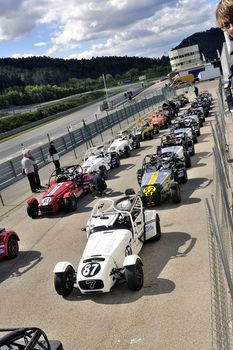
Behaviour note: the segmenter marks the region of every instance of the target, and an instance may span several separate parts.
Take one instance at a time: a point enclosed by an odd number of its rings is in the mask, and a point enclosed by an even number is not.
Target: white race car
[[[110,145],[108,149],[108,152],[113,153],[111,152],[115,152],[120,156],[130,157],[130,151],[137,148],[137,149],[140,148],[140,143],[139,139],[135,137],[131,137],[131,136],[124,132],[119,132],[116,137],[115,139]]]
[[[92,172],[96,172],[101,173],[101,176],[106,180],[108,177],[108,171],[112,168],[119,167],[120,165],[120,160],[119,155],[115,152],[111,152],[111,154],[107,152],[104,146],[100,146],[102,147],[93,147],[88,150],[85,154],[84,157],[84,161],[82,165],[83,173],[83,186],[86,191],[89,187],[90,173]]]
[[[72,291],[75,283],[77,285],[82,294],[93,294],[109,292],[114,285],[120,280],[126,280],[129,289],[134,290],[140,290],[143,286],[143,264],[138,254],[142,248],[144,242],[148,240],[158,241],[161,237],[160,218],[155,210],[144,210],[139,194],[110,198],[104,198],[99,200],[94,207],[85,229],[88,240],[76,273],[74,268],[70,262],[64,261],[57,263],[53,271],[55,275],[54,282],[56,292],[60,295],[65,296],[69,295]]]
[[[172,154],[174,155],[185,163],[186,168],[190,168],[191,166],[191,160],[190,155],[188,151],[184,149],[184,145],[183,144],[182,139],[177,138],[172,136],[173,135],[163,135],[161,139],[161,142],[160,146],[157,146],[157,154],[160,156],[165,157],[167,153],[168,154]]]

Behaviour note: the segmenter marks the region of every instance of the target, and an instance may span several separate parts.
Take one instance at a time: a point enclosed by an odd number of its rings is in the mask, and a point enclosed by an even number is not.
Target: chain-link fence
[[[214,173],[214,190],[210,199],[206,199],[207,216],[208,220],[209,246],[210,267],[211,279],[211,294],[212,316],[212,329],[213,349],[220,350],[228,350],[233,349],[233,256],[233,231],[232,208],[232,193],[229,172],[229,166],[227,154],[226,131],[226,124],[223,99],[220,88],[218,92],[219,112],[216,116],[216,123],[212,127],[213,136],[215,145],[213,151]]]

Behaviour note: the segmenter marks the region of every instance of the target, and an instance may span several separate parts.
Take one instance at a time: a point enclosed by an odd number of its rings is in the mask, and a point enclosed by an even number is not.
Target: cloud
[[[49,25],[51,36],[45,54],[55,56],[62,55],[67,57],[88,58],[95,56],[112,55],[134,55],[156,57],[166,52],[186,37],[198,31],[206,30],[215,25],[214,14],[216,5],[210,0],[198,0],[194,1],[186,0],[146,0],[138,2],[134,0],[78,0],[51,0],[1,0],[0,27],[0,41],[18,39],[30,34],[32,30],[38,26]],[[35,46],[45,46],[43,41],[35,44]]]
[[[45,42],[38,42],[33,44],[35,45],[33,46],[40,47],[45,46],[48,44]]]
[[[17,58],[15,59],[20,58],[24,58],[36,56],[34,54],[30,53],[18,54],[20,53],[16,53],[12,55],[11,54],[11,58]]]

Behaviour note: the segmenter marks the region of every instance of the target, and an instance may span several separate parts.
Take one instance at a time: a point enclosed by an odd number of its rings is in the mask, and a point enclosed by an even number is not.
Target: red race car
[[[7,257],[8,259],[12,259],[16,257],[18,255],[19,247],[18,243],[19,239],[18,235],[12,230],[7,230],[4,228],[0,228],[0,258]]]
[[[72,212],[76,210],[77,206],[77,198],[81,196],[84,192],[83,183],[84,177],[82,169],[80,165],[73,165],[69,166],[61,167],[61,172],[58,176],[55,170],[51,175],[49,179],[49,187],[47,191],[43,194],[42,198],[38,200],[38,199],[34,197],[27,200],[27,213],[32,219],[36,218],[40,214],[54,213],[59,211],[65,208],[67,211]]]

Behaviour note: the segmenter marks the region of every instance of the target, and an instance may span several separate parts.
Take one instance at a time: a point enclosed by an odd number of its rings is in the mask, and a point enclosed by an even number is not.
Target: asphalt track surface
[[[159,242],[145,244],[140,254],[144,264],[144,288],[138,292],[129,291],[125,283],[116,285],[110,293],[94,296],[82,296],[76,288],[68,298],[62,298],[56,294],[53,284],[53,269],[57,261],[67,260],[77,266],[86,243],[86,235],[81,229],[85,225],[95,201],[90,194],[79,199],[77,212],[70,214],[62,213],[33,220],[27,216],[25,203],[20,196],[29,197],[29,192],[22,194],[22,181],[7,189],[8,193],[12,198],[12,202],[0,210],[1,227],[13,228],[21,236],[19,257],[10,261],[4,260],[0,262],[0,327],[39,326],[45,331],[50,339],[58,339],[62,341],[65,350],[179,350],[211,349],[211,302],[207,223],[205,209],[205,198],[211,194],[213,177],[212,138],[210,122],[214,120],[214,112],[217,107],[215,98],[210,115],[201,131],[201,135],[196,146],[196,154],[192,159],[192,168],[188,169],[188,182],[181,186],[182,203],[175,205],[168,200],[156,208],[161,218],[162,237]],[[154,151],[159,142],[157,135],[153,140],[143,142],[140,149],[133,151],[130,158],[122,159],[120,168],[112,170],[109,174],[108,186],[112,191],[111,195],[118,195],[124,192],[125,188],[132,187],[138,189],[136,173],[145,155]],[[215,82],[199,84],[199,91],[207,87],[214,95],[217,87]],[[26,188],[28,192],[28,186],[25,179]],[[164,130],[161,134],[169,132]]]

